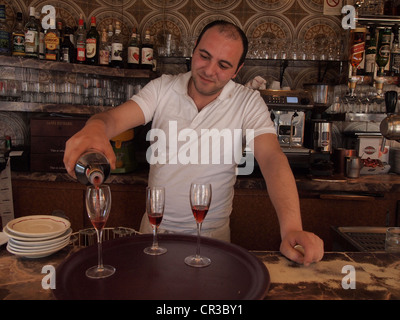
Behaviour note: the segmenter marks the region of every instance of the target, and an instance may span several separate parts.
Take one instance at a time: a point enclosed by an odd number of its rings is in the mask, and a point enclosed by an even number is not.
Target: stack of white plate
[[[7,250],[11,253],[26,258],[39,258],[48,256],[60,250],[68,245],[72,231],[69,221],[63,218],[49,215],[33,215],[18,218],[11,221],[3,228],[3,231],[9,238],[7,246]]]

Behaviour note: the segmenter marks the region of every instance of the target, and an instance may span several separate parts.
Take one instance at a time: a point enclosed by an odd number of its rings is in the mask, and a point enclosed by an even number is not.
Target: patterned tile
[[[57,17],[67,25],[74,27],[78,24],[79,15],[82,14],[88,26],[92,15],[96,16],[99,30],[116,21],[120,21],[122,28],[122,34],[126,44],[129,40],[133,27],[137,27],[142,37],[148,28],[155,37],[156,45],[163,45],[166,33],[172,34],[178,46],[193,40],[207,23],[217,19],[223,19],[233,22],[242,28],[249,38],[278,39],[286,39],[287,43],[305,41],[319,45],[326,45],[328,39],[342,39],[341,16],[333,16],[323,15],[324,0],[67,0],[0,0],[0,3],[6,3],[7,22],[12,28],[17,11],[23,11],[24,19],[28,18],[29,6],[35,6],[38,11],[44,4],[53,4],[57,10]],[[287,68],[283,84],[293,88],[318,77],[314,66],[300,68]],[[264,68],[253,66],[247,66],[239,75],[237,81],[245,82],[258,74],[272,80],[279,80],[280,75],[279,68],[270,67]],[[329,70],[325,75],[327,80],[338,78],[338,70]],[[163,66],[166,72],[179,72],[185,69],[184,66],[173,67]]]

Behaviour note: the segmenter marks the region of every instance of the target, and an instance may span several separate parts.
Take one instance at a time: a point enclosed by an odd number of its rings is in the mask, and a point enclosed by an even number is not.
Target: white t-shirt
[[[164,215],[160,228],[174,232],[194,233],[196,229],[196,223],[190,207],[189,192],[191,182],[207,182],[212,184],[212,202],[201,229],[205,231],[221,227],[229,222],[236,178],[235,170],[242,154],[243,147],[247,143],[246,136],[247,129],[254,130],[254,137],[266,133],[277,134],[266,104],[258,92],[231,81],[224,88],[218,98],[205,107],[199,112],[193,100],[187,94],[191,72],[175,76],[164,75],[152,81],[132,98],[141,108],[145,116],[146,123],[152,121],[152,128],[147,137],[152,146],[147,152],[153,158],[146,158],[150,162],[149,185],[165,186],[166,198]]]

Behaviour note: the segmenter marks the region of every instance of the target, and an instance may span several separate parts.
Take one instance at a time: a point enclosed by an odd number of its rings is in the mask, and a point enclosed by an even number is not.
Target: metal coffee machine
[[[307,112],[311,111],[314,105],[313,98],[310,92],[302,90],[260,90],[261,95],[268,106],[271,113],[271,118],[274,122],[276,127],[278,140],[282,150],[286,155],[292,170],[308,170],[309,166],[309,159],[311,150],[304,146],[304,137]]]
[[[304,138],[305,112],[300,111],[277,110],[271,110],[271,114],[273,118],[277,131],[278,140],[280,144],[283,148],[291,148],[295,147],[298,148],[303,148]]]

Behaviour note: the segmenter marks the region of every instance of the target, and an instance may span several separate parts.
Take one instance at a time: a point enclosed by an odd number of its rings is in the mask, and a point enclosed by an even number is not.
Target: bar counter
[[[381,252],[370,253],[352,252],[326,252],[322,261],[308,266],[302,266],[288,260],[278,252],[260,251],[252,251],[254,255],[264,263],[269,273],[270,281],[269,290],[263,299],[268,300],[396,300],[400,299],[400,255]],[[45,270],[42,274],[43,267],[48,266],[56,267],[71,254],[81,249],[70,245],[50,256],[38,259],[31,259],[21,258],[13,255],[6,250],[6,245],[0,246],[0,300],[55,300],[51,289],[43,289],[42,280],[47,274]],[[355,286],[351,286],[352,282]]]
[[[400,192],[400,175],[395,174],[373,175],[363,175],[355,179],[348,178],[342,175],[324,176],[314,176],[302,174],[295,174],[296,183],[300,192],[310,190],[314,191],[341,192],[365,192],[370,193],[379,192],[383,193],[392,192]],[[65,173],[25,172],[16,172],[12,171],[12,179],[51,182],[74,182],[75,180]],[[131,173],[123,174],[112,174],[108,180],[109,184],[133,184],[147,185],[148,169],[142,168]],[[265,181],[259,172],[256,172],[248,176],[238,176],[236,181],[235,188],[246,189],[266,189]]]

